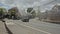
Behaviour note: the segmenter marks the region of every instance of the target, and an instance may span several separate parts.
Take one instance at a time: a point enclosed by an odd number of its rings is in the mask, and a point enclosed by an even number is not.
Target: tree
[[[29,13],[34,9],[32,8],[28,8],[27,11]]]
[[[34,18],[36,15],[36,13],[34,9],[31,13],[33,16]]]

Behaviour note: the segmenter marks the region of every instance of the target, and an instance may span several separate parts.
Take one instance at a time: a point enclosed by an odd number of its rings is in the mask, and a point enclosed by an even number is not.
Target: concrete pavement
[[[0,34],[8,34],[5,27],[4,23],[0,21]]]

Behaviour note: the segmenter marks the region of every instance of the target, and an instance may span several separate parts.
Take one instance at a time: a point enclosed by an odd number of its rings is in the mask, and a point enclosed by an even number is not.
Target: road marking
[[[37,29],[26,25],[20,24],[19,25],[27,27],[35,30],[40,31],[47,34],[51,34],[51,33],[38,29]],[[17,24],[17,23],[16,22],[16,24]]]

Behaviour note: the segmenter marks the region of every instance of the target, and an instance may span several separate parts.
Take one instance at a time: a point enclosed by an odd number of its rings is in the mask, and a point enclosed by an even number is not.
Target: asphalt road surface
[[[51,23],[43,22],[40,21],[35,19],[31,19],[30,22],[23,22],[20,20],[9,20],[7,19],[6,21],[7,27],[11,30],[13,34],[60,34],[60,25],[59,24],[55,24]]]

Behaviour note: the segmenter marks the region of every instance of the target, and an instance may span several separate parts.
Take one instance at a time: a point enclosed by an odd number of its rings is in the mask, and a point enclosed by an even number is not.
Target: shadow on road
[[[8,33],[9,34],[13,34],[9,29],[6,24],[5,21],[3,21],[6,29]]]

